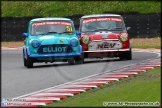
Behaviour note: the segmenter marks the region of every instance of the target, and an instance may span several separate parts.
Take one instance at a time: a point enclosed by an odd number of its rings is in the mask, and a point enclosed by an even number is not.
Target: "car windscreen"
[[[93,18],[83,19],[81,23],[81,31],[83,32],[90,31],[94,31],[107,30],[111,30],[109,31],[114,30],[123,30],[124,28],[124,26],[121,18],[111,18],[105,17],[103,18]]]
[[[33,35],[49,34],[53,33],[70,34],[74,34],[74,29],[71,22],[65,21],[45,21],[43,22],[36,22],[32,23],[31,28],[30,34]]]

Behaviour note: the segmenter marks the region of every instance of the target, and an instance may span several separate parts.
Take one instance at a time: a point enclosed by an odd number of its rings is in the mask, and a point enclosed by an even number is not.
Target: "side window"
[[[123,18],[121,18],[122,20],[121,25],[124,29],[126,25]]]

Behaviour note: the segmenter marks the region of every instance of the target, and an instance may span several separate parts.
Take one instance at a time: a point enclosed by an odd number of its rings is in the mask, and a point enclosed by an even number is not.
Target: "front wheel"
[[[76,64],[83,64],[84,62],[84,53],[82,53],[81,56],[75,57]]]
[[[33,59],[28,56],[30,55],[26,54],[27,55],[26,66],[28,68],[32,68],[33,66]]]
[[[68,63],[69,65],[73,65],[75,63],[75,59],[73,57],[72,59],[68,59]]]
[[[130,47],[130,51],[127,51],[126,54],[126,60],[132,60],[132,51]]]
[[[130,47],[130,50],[125,52],[121,55],[119,56],[120,60],[132,60],[132,51]]]
[[[120,60],[124,60],[125,59],[125,55],[123,54],[119,56]]]

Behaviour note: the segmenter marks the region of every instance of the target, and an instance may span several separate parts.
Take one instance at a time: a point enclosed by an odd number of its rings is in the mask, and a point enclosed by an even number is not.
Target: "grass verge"
[[[161,46],[132,46],[132,48],[136,48],[147,49],[153,48],[157,49],[161,49]]]
[[[102,13],[105,11],[114,11],[112,12],[121,11],[119,12],[136,11],[142,13],[150,13],[161,12],[161,3],[157,1],[110,1],[86,1],[40,1],[2,1],[2,6],[1,10],[2,14],[1,13],[2,17],[9,16],[15,17],[30,16],[42,16],[46,17],[50,15],[55,17],[66,16],[70,16],[76,14],[97,14]]]
[[[71,106],[80,107],[78,106],[84,107],[93,106],[97,107],[101,107],[103,106],[103,102],[155,102],[153,103],[157,105],[161,104],[156,102],[161,102],[160,93],[161,95],[160,89],[161,84],[160,80],[161,76],[161,67],[159,67],[148,71],[144,72],[135,76],[126,78],[123,80],[117,81],[103,86],[84,93],[82,93],[73,97],[70,97],[66,99],[60,100],[62,101],[57,101],[52,104],[47,104],[47,107],[54,107],[59,106],[63,107],[68,106],[73,107]],[[108,106],[108,103],[106,103],[104,104]]]

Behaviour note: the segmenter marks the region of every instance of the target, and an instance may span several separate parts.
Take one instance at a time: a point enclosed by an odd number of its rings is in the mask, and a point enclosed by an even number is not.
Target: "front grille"
[[[40,54],[49,54],[62,53],[67,53],[72,52],[72,50],[70,46],[66,44],[56,44],[52,45],[43,45],[39,47],[38,52]]]

